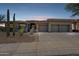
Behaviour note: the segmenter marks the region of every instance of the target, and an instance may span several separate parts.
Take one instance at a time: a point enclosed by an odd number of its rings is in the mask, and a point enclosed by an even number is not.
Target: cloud
[[[29,18],[25,18],[25,20],[36,20],[41,21],[39,20],[43,21],[41,20],[47,20],[49,18],[53,18],[55,17],[43,16],[33,16]]]

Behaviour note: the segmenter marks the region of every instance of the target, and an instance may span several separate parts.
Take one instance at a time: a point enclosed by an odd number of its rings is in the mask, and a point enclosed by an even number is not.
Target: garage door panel
[[[70,25],[60,25],[60,32],[69,32],[70,30]]]
[[[48,26],[46,25],[41,25],[39,28],[39,32],[48,32]]]
[[[58,32],[58,25],[52,25],[51,30],[53,32]]]
[[[55,24],[57,25],[53,24],[51,26],[51,31],[54,32],[69,32],[71,28],[69,24],[68,25],[64,24],[60,25],[61,24]]]
[[[68,32],[69,28],[68,29],[68,25],[60,25],[60,32]]]

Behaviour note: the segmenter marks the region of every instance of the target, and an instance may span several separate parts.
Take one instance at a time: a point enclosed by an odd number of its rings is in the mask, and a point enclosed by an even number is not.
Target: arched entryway
[[[36,32],[36,24],[34,23],[27,23],[25,29],[26,27],[25,31],[26,29],[26,32],[31,32],[29,31],[33,28],[31,27],[34,27],[34,32]]]

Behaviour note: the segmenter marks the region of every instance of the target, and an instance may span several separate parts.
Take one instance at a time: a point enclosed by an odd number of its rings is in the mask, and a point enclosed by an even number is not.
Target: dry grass
[[[32,42],[36,41],[35,36],[33,35],[27,34],[29,33],[24,33],[23,36],[20,36],[19,32],[18,34],[17,32],[15,36],[12,36],[12,33],[9,34],[11,34],[10,37],[6,37],[6,33],[4,32],[0,32],[0,44],[5,43],[14,43],[21,42],[19,43],[24,42]]]

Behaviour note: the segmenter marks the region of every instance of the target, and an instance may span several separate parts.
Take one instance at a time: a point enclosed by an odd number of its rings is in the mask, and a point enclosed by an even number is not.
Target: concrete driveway
[[[64,56],[69,55],[79,55],[79,33],[71,33],[73,32],[69,33],[65,32],[59,33],[53,33],[55,32],[52,33],[41,32],[33,34],[35,35],[35,39],[37,39],[37,41],[31,42],[13,43],[4,44],[0,44],[0,55],[4,55],[15,56],[47,56],[60,55],[64,55],[62,56],[66,55]]]
[[[39,47],[38,45],[39,51],[39,55],[79,55],[79,33],[65,33],[67,32],[63,33],[64,32],[60,33],[39,33],[39,45],[38,43]]]

